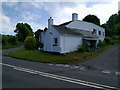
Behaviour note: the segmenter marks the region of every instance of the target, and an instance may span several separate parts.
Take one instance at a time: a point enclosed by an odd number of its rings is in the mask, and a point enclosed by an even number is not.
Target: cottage
[[[68,22],[58,25],[54,25],[53,23],[53,19],[50,17],[48,20],[48,29],[42,33],[42,41],[44,45],[43,51],[52,52],[65,53],[72,52],[77,50],[78,46],[82,46],[84,42],[87,45],[85,46],[97,47],[97,45],[99,41],[99,40],[103,41],[105,37],[105,29],[95,24],[83,21],[78,20],[78,14],[74,13],[72,15],[72,20]]]

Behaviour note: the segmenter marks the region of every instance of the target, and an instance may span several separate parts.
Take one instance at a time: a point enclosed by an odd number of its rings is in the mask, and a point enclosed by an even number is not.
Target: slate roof
[[[97,37],[97,35],[92,35],[92,32],[90,31],[82,30],[78,29],[68,28],[64,26],[60,26],[59,24],[59,26],[55,25],[52,26],[61,34],[75,35],[80,35],[86,37]]]
[[[59,25],[60,26],[65,26],[72,22],[73,21],[68,21],[70,22],[66,22]]]

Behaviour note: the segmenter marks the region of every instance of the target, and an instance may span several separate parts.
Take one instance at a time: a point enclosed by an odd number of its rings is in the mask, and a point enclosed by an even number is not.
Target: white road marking
[[[70,67],[70,65],[63,65],[63,67]]]
[[[52,78],[59,80],[65,81],[78,84],[92,87],[96,88],[107,89],[118,89],[118,88],[105,85],[95,83],[81,80],[67,77],[57,75],[49,73],[37,71],[35,70],[24,68],[12,65],[1,63],[0,64],[0,65],[4,65],[5,66],[10,67],[16,70],[25,72],[33,74],[37,74],[38,75],[47,77]]]
[[[80,70],[85,70],[85,68],[84,67],[80,67]]]
[[[105,70],[101,72],[104,73],[111,74],[111,71],[109,70]]]
[[[52,64],[47,64],[50,65],[54,65]]]
[[[62,64],[56,64],[56,66],[62,66]]]
[[[70,68],[79,68],[79,66],[73,66]]]
[[[115,72],[116,75],[120,75],[120,72]]]

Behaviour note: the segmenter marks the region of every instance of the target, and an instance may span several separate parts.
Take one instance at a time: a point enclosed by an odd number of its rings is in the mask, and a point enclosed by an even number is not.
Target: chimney
[[[72,16],[72,21],[74,21],[78,20],[78,14],[77,13],[73,13]]]
[[[48,20],[48,29],[52,27],[50,26],[53,25],[53,20],[51,16]]]

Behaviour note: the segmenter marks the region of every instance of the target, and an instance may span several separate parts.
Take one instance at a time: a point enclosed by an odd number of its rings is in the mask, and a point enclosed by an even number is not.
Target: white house
[[[72,20],[68,22],[58,25],[54,25],[53,22],[53,20],[50,16],[50,19],[48,19],[48,28],[47,30],[42,32],[42,41],[44,45],[43,50],[44,51],[51,52],[66,53],[74,51],[76,51],[79,45],[81,45],[82,47],[83,42],[87,45],[94,47],[97,47],[97,42],[98,44],[99,40],[103,41],[105,37],[105,29],[95,24],[83,21],[78,20],[78,14],[74,13],[72,15]]]

